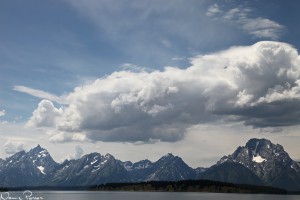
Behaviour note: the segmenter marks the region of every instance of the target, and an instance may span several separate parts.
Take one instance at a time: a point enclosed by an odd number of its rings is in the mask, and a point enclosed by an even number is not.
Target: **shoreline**
[[[290,195],[299,195],[300,191],[289,191],[279,188],[267,186],[237,184],[205,180],[185,180],[183,181],[156,181],[128,183],[109,183],[96,185],[86,186],[45,186],[23,187],[2,187],[0,192],[19,191],[29,190],[36,191],[100,191],[117,191],[140,192],[194,192],[217,193],[233,193],[242,194],[240,193],[249,194],[267,194]]]

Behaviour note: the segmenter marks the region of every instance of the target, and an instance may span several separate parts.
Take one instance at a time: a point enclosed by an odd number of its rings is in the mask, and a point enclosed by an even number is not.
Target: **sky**
[[[4,158],[22,150],[29,150],[39,144],[48,150],[57,163],[67,159],[76,159],[91,152],[108,153],[121,160],[139,161],[146,158],[155,161],[170,152],[183,158],[186,163],[193,167],[207,167],[216,163],[222,156],[230,154],[239,146],[243,146],[251,138],[266,138],[283,146],[293,159],[300,160],[300,152],[298,146],[300,141],[300,58],[298,50],[300,49],[300,28],[298,24],[300,3],[292,0],[283,1],[279,0],[242,1],[228,0],[187,0],[143,1],[92,0],[78,1],[68,0],[50,1],[28,0],[5,0],[0,2],[0,135],[1,143],[0,157]]]

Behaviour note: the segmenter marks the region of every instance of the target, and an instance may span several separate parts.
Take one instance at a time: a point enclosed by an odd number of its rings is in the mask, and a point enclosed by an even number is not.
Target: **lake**
[[[24,191],[20,192],[1,192],[0,200],[59,200],[123,200],[185,200],[224,200],[264,200],[268,199],[273,200],[300,200],[300,195],[275,195],[253,194],[234,194],[212,193],[180,192],[176,193],[168,192],[113,192],[109,191],[105,192],[102,191],[98,192],[76,191]]]

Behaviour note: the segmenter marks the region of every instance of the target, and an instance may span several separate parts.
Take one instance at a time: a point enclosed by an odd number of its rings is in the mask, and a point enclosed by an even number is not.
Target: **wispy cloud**
[[[54,94],[40,90],[39,90],[24,86],[15,86],[14,85],[13,90],[24,93],[31,95],[38,98],[50,100],[58,103],[63,104],[65,103],[64,97],[62,96],[58,96]]]
[[[214,15],[219,14],[223,12],[219,7],[218,4],[214,4],[212,5],[208,8],[208,9],[206,13],[207,16],[211,17],[212,16],[216,16]]]
[[[212,4],[207,10],[206,15],[214,19],[215,20],[224,22],[230,24],[232,24],[242,29],[243,31],[256,38],[260,38],[276,40],[284,33],[286,28],[282,25],[270,19],[264,18],[259,16],[255,16],[254,11],[250,7],[242,6],[238,6],[234,8],[228,9],[223,8],[217,4]]]
[[[172,46],[171,42],[170,41],[166,39],[162,39],[161,42],[162,43],[164,47],[169,48],[173,47]]]
[[[152,65],[152,67],[169,65],[170,58],[174,57],[174,55],[184,56],[188,57],[201,46],[211,46],[211,42],[217,42],[212,37],[211,29],[218,28],[218,26],[211,23],[209,19],[205,16],[206,8],[205,1],[190,1],[188,4],[185,0],[173,1],[164,1],[164,7],[157,2],[137,1],[98,1],[92,0],[80,1],[64,0],[68,3],[81,15],[98,29],[102,35],[104,34],[107,41],[112,42],[114,46],[118,46],[118,50],[125,54],[128,59],[132,62],[137,62],[131,60],[140,60],[143,65]],[[219,39],[220,44],[225,41]]]
[[[173,57],[172,60],[174,61],[178,61],[187,60],[189,58],[185,57]]]
[[[285,27],[282,25],[278,24],[278,23],[268,19],[260,18],[255,18],[257,19],[246,20],[244,24],[243,25],[243,29],[250,34],[253,35],[258,38],[268,38],[276,40],[277,39],[281,36],[284,31]]]
[[[135,65],[137,64],[128,63],[124,63],[120,65],[119,68],[124,71],[142,72],[142,71],[146,72],[150,72],[154,70],[153,69],[141,66]]]

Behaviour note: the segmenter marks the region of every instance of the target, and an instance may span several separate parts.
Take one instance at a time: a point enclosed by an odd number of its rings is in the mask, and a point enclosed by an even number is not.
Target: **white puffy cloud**
[[[84,152],[84,150],[78,145],[76,146],[75,147],[75,151],[73,155],[67,156],[67,158],[65,158],[69,160],[76,159],[80,159]]]
[[[82,148],[81,147],[77,145],[75,148],[75,150],[74,159],[78,159],[82,157],[80,156],[82,156],[84,152]]]
[[[55,107],[51,101],[47,100],[42,100],[39,104],[37,109],[33,111],[32,117],[30,119],[27,123],[26,125],[30,127],[50,127],[55,126],[57,117],[59,117],[62,113],[63,112],[61,108],[59,109],[55,108]]]
[[[6,154],[14,154],[18,152],[23,150],[24,146],[23,148],[23,143],[22,143],[19,141],[12,141],[8,140],[4,145],[4,150]]]
[[[60,131],[56,132],[58,131],[50,132],[52,131],[48,132],[48,135],[50,135],[50,139],[49,137],[50,142],[57,143],[61,143],[74,141],[77,142],[83,142],[88,141],[86,134],[82,133],[66,132]]]
[[[6,112],[5,114],[5,110],[0,110],[0,117],[5,116]]]
[[[206,55],[201,55],[191,59],[191,66],[185,69],[167,67],[162,71],[145,72],[119,71],[88,84],[75,88],[73,92],[66,96],[67,105],[62,108],[55,108],[51,102],[43,100],[35,111],[29,123],[38,126],[52,126],[56,128],[58,133],[51,136],[51,140],[57,142],[64,142],[73,140],[80,141],[125,141],[132,142],[141,141],[145,142],[154,141],[177,141],[183,139],[187,128],[193,125],[214,122],[218,120],[231,120],[242,121],[247,125],[255,127],[275,127],[295,125],[300,124],[300,115],[297,111],[300,106],[300,67],[300,60],[298,52],[291,45],[284,43],[263,41],[250,46],[234,47],[227,50]]]
[[[79,146],[77,145],[75,148],[75,152],[74,157],[75,159],[79,159],[83,154],[84,153],[83,149]]]

